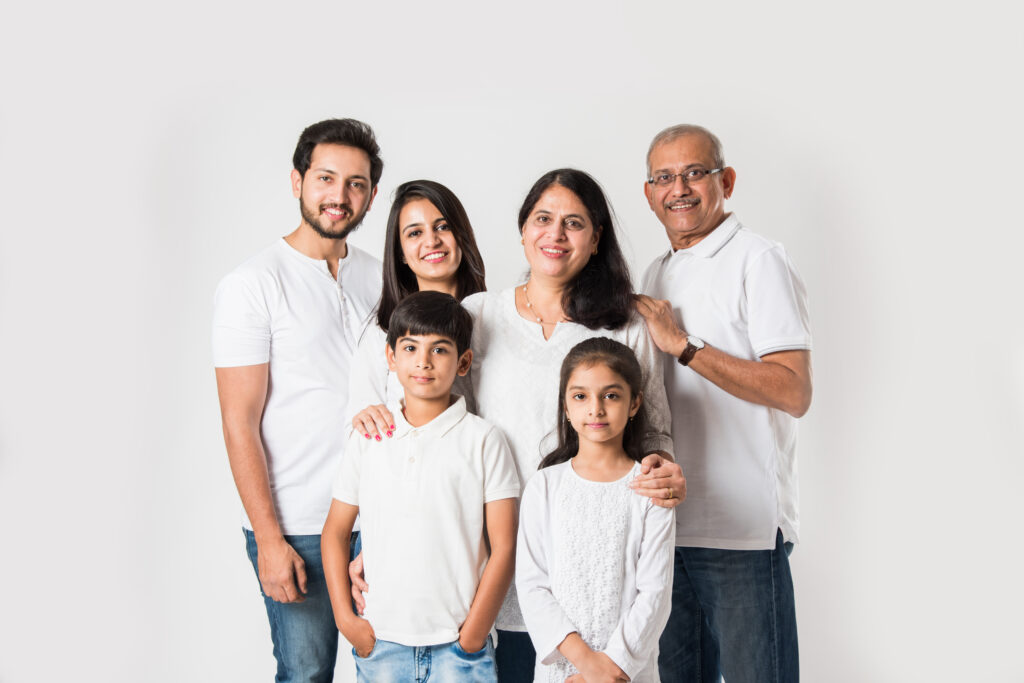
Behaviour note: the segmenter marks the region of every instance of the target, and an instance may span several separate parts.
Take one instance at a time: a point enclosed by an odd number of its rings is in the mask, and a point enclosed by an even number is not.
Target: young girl
[[[516,584],[523,615],[538,656],[534,681],[658,682],[658,640],[668,618],[673,574],[674,510],[654,506],[649,498],[634,495],[627,485],[639,472],[645,423],[640,365],[629,347],[603,336],[585,340],[571,349],[562,363],[560,378],[558,448],[543,459],[538,474],[531,478],[522,497],[516,568]]]

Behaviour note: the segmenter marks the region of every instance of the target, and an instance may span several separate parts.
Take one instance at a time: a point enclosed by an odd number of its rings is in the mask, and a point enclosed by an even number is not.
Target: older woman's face
[[[582,270],[597,247],[600,235],[599,227],[593,225],[589,213],[577,195],[568,189],[559,185],[552,185],[541,196],[531,211],[522,229],[524,252],[533,274],[563,283],[570,281]]]

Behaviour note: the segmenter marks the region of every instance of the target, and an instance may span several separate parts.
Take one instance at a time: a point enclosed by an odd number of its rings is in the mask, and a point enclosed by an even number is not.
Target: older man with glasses
[[[670,405],[675,452],[688,481],[688,497],[677,510],[676,549],[671,618],[660,640],[659,672],[663,681],[710,683],[724,675],[728,683],[798,681],[799,673],[794,594],[788,558],[798,533],[795,451],[796,420],[806,412],[811,401],[810,336],[805,287],[782,246],[749,231],[723,206],[735,189],[736,171],[725,164],[719,139],[703,127],[678,124],[656,135],[648,151],[648,177],[643,189],[650,206],[664,227],[672,247],[648,267],[637,306],[664,358],[665,383]]]

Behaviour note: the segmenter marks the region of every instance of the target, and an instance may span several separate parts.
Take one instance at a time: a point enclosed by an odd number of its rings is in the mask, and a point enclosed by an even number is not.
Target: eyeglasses
[[[700,182],[710,175],[721,172],[724,168],[717,168],[709,170],[701,168],[692,168],[680,173],[675,174],[667,173],[661,173],[646,180],[649,184],[661,187],[666,187],[674,184],[676,176],[682,178],[684,184],[689,185]]]

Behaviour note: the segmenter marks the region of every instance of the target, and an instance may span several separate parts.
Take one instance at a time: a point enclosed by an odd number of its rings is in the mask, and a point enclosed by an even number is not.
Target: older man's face
[[[645,183],[644,191],[651,208],[665,227],[673,248],[678,249],[693,246],[716,228],[725,218],[724,200],[731,195],[735,180],[735,171],[728,167],[721,172],[706,176],[701,180],[687,184],[680,175],[669,185],[664,187]],[[679,174],[696,167],[711,171],[714,167],[711,142],[704,136],[699,134],[687,134],[659,145],[652,150],[649,160],[651,176],[656,176],[660,173]]]

